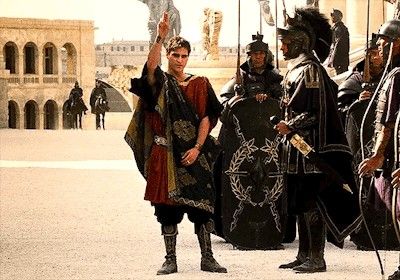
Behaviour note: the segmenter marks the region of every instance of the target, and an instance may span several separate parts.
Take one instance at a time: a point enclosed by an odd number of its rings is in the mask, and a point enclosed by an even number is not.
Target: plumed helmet
[[[251,52],[259,51],[263,51],[267,53],[269,52],[269,49],[268,44],[262,41],[263,37],[263,35],[262,35],[257,32],[257,34],[256,35],[252,35],[252,39],[253,41],[246,46],[246,53],[248,54]]]
[[[379,29],[377,35],[380,36],[384,36],[388,38],[393,41],[399,38],[400,38],[400,20],[394,19],[392,19],[382,24]]]
[[[288,24],[285,28],[278,28],[278,35],[280,39],[289,38],[297,43],[301,43],[303,50],[308,51],[314,50],[320,61],[324,61],[328,57],[331,43],[332,41],[332,31],[328,19],[315,8],[311,7],[307,7],[303,8],[296,8],[294,17],[287,20]]]
[[[331,14],[330,12],[331,17],[334,17],[335,19],[342,20],[343,18],[343,14],[340,10],[336,9],[333,8]]]

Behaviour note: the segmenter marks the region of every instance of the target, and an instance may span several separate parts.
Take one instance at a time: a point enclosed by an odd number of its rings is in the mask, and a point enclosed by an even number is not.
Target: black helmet
[[[357,80],[350,78],[348,78],[348,79],[344,81],[339,85],[338,89],[338,93],[337,100],[339,109],[340,108],[347,106],[354,102],[356,100],[357,100],[359,95],[362,91],[363,90],[361,85]]]
[[[341,11],[337,9],[332,9],[332,12],[330,13],[331,17],[333,17],[341,21],[343,19],[343,15]]]
[[[268,44],[262,41],[263,37],[263,35],[262,35],[257,32],[257,34],[256,35],[252,35],[252,39],[253,41],[246,46],[246,53],[249,54],[250,52],[261,51],[268,53],[269,49]]]
[[[394,19],[386,22],[381,25],[378,31],[378,36],[384,36],[388,38],[393,41],[399,38],[400,38],[400,20]]]

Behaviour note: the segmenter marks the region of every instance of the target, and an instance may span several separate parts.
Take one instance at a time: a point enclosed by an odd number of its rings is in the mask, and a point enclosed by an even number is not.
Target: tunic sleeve
[[[140,78],[131,79],[131,87],[129,91],[136,95],[144,100],[149,109],[154,109],[157,102],[157,97],[159,96],[162,86],[164,83],[164,76],[162,70],[158,66],[155,71],[156,83],[154,87],[150,86],[147,80],[148,71],[147,66],[147,62],[143,68],[142,73]]]

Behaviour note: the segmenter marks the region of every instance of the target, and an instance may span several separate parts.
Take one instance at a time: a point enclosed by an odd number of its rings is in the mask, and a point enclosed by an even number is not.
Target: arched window
[[[8,103],[8,127],[12,129],[15,129],[20,128],[19,122],[20,118],[20,114],[18,105],[15,101],[11,100]]]
[[[52,43],[46,43],[43,48],[43,74],[47,75],[50,74],[56,74],[58,73],[57,68],[58,65],[57,60],[57,50],[54,44]]]
[[[13,42],[7,42],[4,47],[3,52],[3,56],[5,60],[5,65],[6,69],[10,71],[10,74],[15,74],[19,73],[18,68],[19,54],[17,45]]]
[[[27,102],[24,109],[25,117],[25,128],[28,129],[37,129],[39,126],[39,121],[38,117],[39,113],[38,110],[38,106],[36,102],[32,100],[31,100]]]
[[[24,50],[24,73],[27,74],[37,74],[37,66],[38,68],[37,58],[38,54],[37,47],[33,42],[30,42],[25,45]]]

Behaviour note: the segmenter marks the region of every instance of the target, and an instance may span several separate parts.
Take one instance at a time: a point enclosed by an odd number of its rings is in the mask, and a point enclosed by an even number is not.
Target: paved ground
[[[307,275],[277,269],[279,264],[291,260],[296,255],[297,240],[281,251],[243,251],[235,250],[221,239],[213,236],[214,253],[219,262],[228,268],[228,274],[217,275],[199,271],[200,253],[192,226],[186,219],[180,226],[177,246],[179,273],[166,276],[154,276],[163,261],[164,252],[160,228],[153,216],[152,208],[143,199],[144,183],[132,160],[131,152],[123,140],[124,131],[88,131],[0,130],[0,280],[96,280],[189,279],[193,280],[202,279],[279,279],[283,280],[328,279],[337,280],[350,279],[358,280],[381,279],[378,265],[374,253],[357,251],[351,241],[347,241],[343,251],[328,244],[326,250],[327,272]],[[388,275],[397,267],[398,252],[380,252]]]

